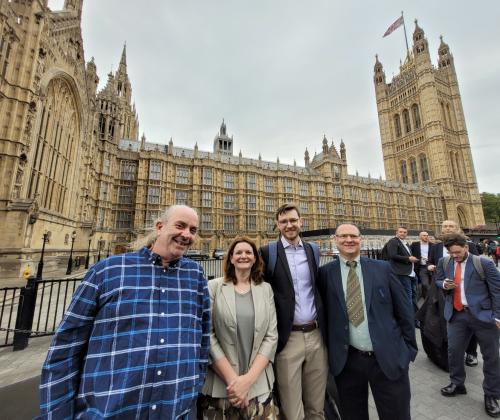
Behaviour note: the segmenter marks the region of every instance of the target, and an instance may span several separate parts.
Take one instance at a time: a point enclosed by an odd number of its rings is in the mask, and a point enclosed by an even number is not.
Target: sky
[[[464,0],[386,0],[382,1],[294,0],[181,0],[84,0],[82,30],[86,61],[94,57],[102,89],[110,71],[116,71],[124,44],[127,49],[127,68],[139,117],[140,130],[151,143],[167,143],[171,137],[175,146],[193,148],[197,141],[200,150],[212,151],[214,138],[224,117],[229,135],[234,135],[234,154],[241,150],[244,157],[257,158],[260,153],[265,160],[304,165],[304,151],[321,153],[323,134],[338,147],[342,138],[346,145],[348,173],[385,178],[373,80],[373,68],[376,53],[383,65],[388,83],[399,70],[399,65],[406,53],[403,26],[384,39],[382,34],[403,10],[410,47],[416,19],[425,32],[433,62],[436,66],[439,36],[443,35],[454,57],[474,163],[480,192],[500,193],[499,137],[500,51],[498,44],[500,37],[500,1],[486,0],[480,4]],[[55,11],[61,8],[64,0],[51,0],[48,5]]]

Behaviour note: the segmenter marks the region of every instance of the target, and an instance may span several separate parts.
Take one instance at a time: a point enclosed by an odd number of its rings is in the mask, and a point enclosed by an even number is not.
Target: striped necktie
[[[349,271],[347,281],[346,299],[347,311],[349,320],[353,325],[354,327],[358,327],[364,320],[364,311],[361,290],[359,279],[356,270],[357,261],[347,261],[346,263],[349,267]]]

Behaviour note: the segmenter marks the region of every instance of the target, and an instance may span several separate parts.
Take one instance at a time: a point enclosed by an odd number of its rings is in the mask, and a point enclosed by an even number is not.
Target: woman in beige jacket
[[[270,285],[263,281],[263,264],[254,242],[245,237],[237,237],[230,246],[224,262],[224,277],[209,281],[209,289],[212,307],[212,325],[210,363],[202,393],[200,405],[202,418],[207,420],[224,419],[278,419],[278,410],[274,403],[272,392],[274,381],[274,375],[272,366],[277,344],[277,324],[273,294]]]

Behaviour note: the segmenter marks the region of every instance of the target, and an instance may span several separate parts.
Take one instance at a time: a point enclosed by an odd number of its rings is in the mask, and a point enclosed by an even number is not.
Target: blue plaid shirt
[[[41,418],[54,419],[94,419],[109,418],[132,419],[177,419],[186,417],[204,381],[208,358],[210,335],[210,303],[207,285],[202,268],[195,262],[183,257],[164,269],[160,257],[146,248],[138,252],[114,256],[100,262],[90,269],[77,290],[52,343],[42,370],[41,385]]]

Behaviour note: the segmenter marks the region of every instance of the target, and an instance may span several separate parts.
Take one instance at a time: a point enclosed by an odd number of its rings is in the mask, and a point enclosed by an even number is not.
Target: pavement
[[[419,330],[417,334],[420,350],[414,363],[410,365],[410,377],[412,394],[411,409],[413,420],[481,420],[492,419],[484,411],[483,393],[481,385],[483,377],[482,370],[482,360],[479,356],[479,365],[475,367],[466,367],[467,376],[466,383],[468,394],[450,398],[443,397],[440,393],[440,388],[448,384],[449,380],[448,374],[437,367],[428,359],[422,348]],[[13,352],[12,347],[0,348],[0,420],[18,420],[31,419],[38,414],[38,388],[40,371],[52,337],[38,337],[30,340],[29,346],[25,350]],[[374,403],[370,398],[370,419],[378,419]]]

